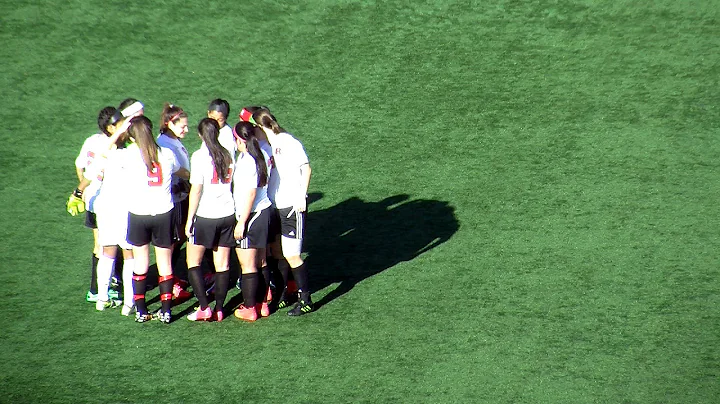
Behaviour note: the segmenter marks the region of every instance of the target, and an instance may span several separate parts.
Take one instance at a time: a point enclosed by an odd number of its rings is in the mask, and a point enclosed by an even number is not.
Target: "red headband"
[[[178,112],[167,121],[167,123],[173,122],[176,119],[182,114],[185,112],[182,110],[181,110]]]

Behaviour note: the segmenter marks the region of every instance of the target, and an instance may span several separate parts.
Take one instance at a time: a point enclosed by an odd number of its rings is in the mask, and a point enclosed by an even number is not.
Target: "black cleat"
[[[288,316],[300,316],[309,313],[313,311],[313,306],[311,301],[299,300],[292,309],[287,312]]]
[[[158,320],[162,323],[166,324],[170,324],[171,320],[171,312],[169,312],[157,311],[153,316],[153,318]]]

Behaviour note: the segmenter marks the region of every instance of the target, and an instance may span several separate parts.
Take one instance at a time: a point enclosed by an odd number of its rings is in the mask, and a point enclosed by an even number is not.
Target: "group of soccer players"
[[[276,301],[278,310],[296,304],[286,313],[293,317],[313,311],[309,288],[308,272],[301,255],[306,215],[306,200],[311,171],[306,153],[301,143],[281,127],[267,107],[246,107],[240,111],[238,124],[231,128],[227,122],[231,106],[221,98],[210,102],[207,115],[197,125],[197,133],[202,141],[201,147],[190,156],[181,141],[189,133],[188,116],[181,107],[170,104],[164,104],[157,137],[150,119],[144,116],[144,105],[135,99],[126,99],[118,108],[104,107],[98,115],[99,132],[86,140],[75,163],[79,184],[67,202],[67,210],[73,216],[85,211],[85,224],[94,231],[91,288],[86,297],[99,311],[121,306],[124,317],[135,313],[135,322],[145,322],[155,319],[169,324],[174,299],[191,297],[180,280],[172,273],[182,245],[186,243],[188,279],[198,303],[197,309],[186,318],[192,321],[222,321],[230,280],[229,267],[233,247],[240,265],[243,303],[234,312],[235,317],[248,322],[270,315],[270,303]],[[150,313],[145,300],[151,243],[155,252],[161,308]],[[201,267],[206,250],[211,250],[215,273],[210,277]],[[115,270],[122,281],[122,298],[110,286]],[[283,283],[270,288],[273,271],[278,272]],[[210,308],[209,299],[214,293],[215,307]],[[114,267],[122,261],[122,271]],[[123,261],[117,260],[119,250]]]

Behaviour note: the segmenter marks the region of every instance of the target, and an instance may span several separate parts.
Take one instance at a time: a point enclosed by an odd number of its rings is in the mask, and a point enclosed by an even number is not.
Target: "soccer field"
[[[0,342],[0,403],[282,403],[716,403],[720,394],[720,19],[720,1],[353,1],[249,2],[0,0],[0,202],[3,214],[0,236]],[[97,131],[97,112],[106,105],[116,106],[127,97],[139,98],[156,126],[164,101],[180,105],[189,113],[191,132],[183,143],[192,154],[201,144],[194,131],[212,98],[228,99],[234,118],[242,105],[269,105],[281,124],[304,143],[313,168],[305,249],[317,312],[293,319],[280,312],[256,322],[191,323],[181,316],[191,312],[195,298],[174,308],[175,322],[138,324],[114,310],[99,312],[85,301],[93,234],[65,212],[66,199],[77,184],[73,162],[85,138]],[[151,309],[159,306],[156,288],[148,294]],[[227,299],[239,304],[237,289]]]

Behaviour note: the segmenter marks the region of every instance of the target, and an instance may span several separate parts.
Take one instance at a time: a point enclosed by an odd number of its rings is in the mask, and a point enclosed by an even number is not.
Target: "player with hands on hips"
[[[235,172],[233,178],[233,196],[235,204],[235,214],[237,221],[234,234],[237,244],[236,251],[241,267],[241,288],[244,302],[234,313],[237,318],[247,321],[254,321],[258,318],[270,315],[267,298],[269,289],[268,279],[258,273],[258,267],[262,267],[266,251],[271,203],[267,195],[267,189],[269,169],[268,165],[269,157],[260,147],[256,134],[256,126],[248,122],[239,122],[234,128],[235,141],[239,153],[235,166]]]
[[[273,183],[276,189],[269,191],[274,197],[274,202],[279,216],[281,232],[281,247],[283,255],[298,286],[299,300],[287,314],[291,316],[297,316],[310,313],[313,309],[309,287],[309,279],[307,267],[301,257],[302,243],[306,218],[306,201],[311,172],[309,161],[302,144],[290,134],[282,130],[272,114],[266,109],[260,109],[251,115],[253,119],[264,132],[272,149],[273,155],[273,162],[277,169],[278,181]],[[282,291],[284,296],[288,277],[288,269],[279,263],[279,268],[285,284]],[[283,297],[278,304],[279,309],[287,304]]]
[[[200,149],[192,154],[188,218],[185,228],[185,233],[188,238],[187,251],[188,276],[199,303],[198,310],[186,317],[191,321],[205,321],[213,319],[221,322],[224,317],[223,308],[229,284],[229,261],[231,249],[236,244],[232,234],[235,223],[232,189],[233,155],[218,142],[220,128],[217,121],[211,118],[203,118],[198,125],[198,133],[203,142]],[[207,297],[204,279],[200,266],[206,249],[212,249],[216,272],[214,289],[215,293],[215,310],[210,309]]]

